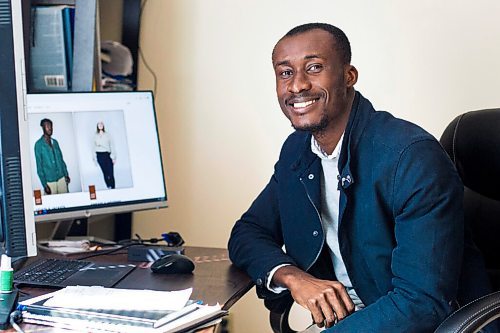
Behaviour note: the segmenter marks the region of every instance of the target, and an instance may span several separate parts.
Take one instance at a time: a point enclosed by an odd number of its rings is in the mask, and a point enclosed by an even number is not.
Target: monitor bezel
[[[136,94],[145,93],[150,94],[153,108],[153,115],[157,137],[158,151],[161,165],[164,197],[146,199],[144,200],[135,200],[123,202],[117,202],[105,204],[97,206],[91,205],[68,208],[64,208],[44,214],[35,215],[34,218],[36,223],[52,222],[88,218],[101,215],[127,213],[139,211],[159,209],[168,207],[168,197],[165,173],[164,160],[162,152],[154,95],[151,90],[135,90],[133,91],[104,91],[82,92],[74,92],[70,91],[66,92],[31,92],[27,95],[44,95],[48,96],[63,95],[67,97],[71,95],[89,94],[96,94],[100,95],[109,94]],[[35,205],[33,213],[37,210]]]
[[[4,85],[1,94],[3,98],[2,109],[2,118],[12,121],[17,119],[17,141],[4,152],[2,143],[2,185],[4,186],[8,183],[17,183],[16,190],[21,189],[22,193],[3,193],[2,198],[2,212],[1,225],[3,236],[3,249],[7,255],[17,258],[37,256],[36,232],[31,195],[30,158],[27,152],[28,142],[28,125],[25,104],[26,93],[25,60],[21,1],[7,0],[2,9],[3,22],[0,42],[3,52],[2,60],[0,61],[2,78]],[[19,166],[12,169],[6,165],[8,160],[19,160]],[[16,128],[10,125],[9,133]],[[11,135],[7,140],[14,140]],[[16,172],[6,174],[10,170]],[[19,179],[12,179],[12,177],[19,177]],[[8,182],[7,177],[11,178]]]

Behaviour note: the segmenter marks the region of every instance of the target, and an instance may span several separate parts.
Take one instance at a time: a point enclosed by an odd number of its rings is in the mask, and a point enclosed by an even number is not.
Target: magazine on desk
[[[22,302],[23,318],[24,322],[82,331],[101,332],[156,332],[175,333],[188,332],[194,329],[215,321],[226,315],[227,311],[222,310],[219,305],[209,306],[188,300],[191,293],[191,289],[173,292],[168,292],[145,290],[129,290],[98,287],[79,287],[68,287],[56,292]],[[89,299],[93,298],[94,307],[88,307]],[[124,297],[131,301],[124,301]],[[79,295],[75,299],[75,294]],[[99,303],[101,299],[103,303]]]

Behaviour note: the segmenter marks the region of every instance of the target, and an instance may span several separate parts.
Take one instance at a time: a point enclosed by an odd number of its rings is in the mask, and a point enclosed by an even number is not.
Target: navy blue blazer
[[[453,311],[457,301],[462,303],[488,292],[485,271],[478,253],[468,240],[464,253],[463,186],[454,166],[436,139],[416,125],[394,117],[389,113],[375,110],[369,101],[356,92],[339,159],[339,179],[333,179],[340,191],[339,224],[338,236],[341,253],[354,288],[366,307],[344,319],[326,332],[422,332],[433,331],[445,317]],[[335,279],[331,262],[326,250],[325,234],[320,221],[321,202],[320,197],[321,161],[310,149],[311,133],[296,131],[285,141],[271,180],[233,228],[228,246],[232,262],[247,271],[256,284],[259,296],[269,300],[282,297],[267,290],[266,285],[268,272],[277,265],[285,263],[293,264],[319,278]]]

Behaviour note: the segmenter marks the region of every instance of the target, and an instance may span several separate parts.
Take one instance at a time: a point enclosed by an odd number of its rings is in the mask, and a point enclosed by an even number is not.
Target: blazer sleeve
[[[393,200],[394,232],[396,245],[392,253],[392,290],[365,308],[356,312],[324,332],[432,332],[453,310],[452,302],[456,299],[462,259],[464,234],[463,207],[463,186],[454,167],[439,144],[433,140],[422,140],[409,145],[401,154],[394,176]]]
[[[230,258],[235,265],[246,271],[257,285],[257,292],[260,297],[267,298],[275,298],[280,296],[269,291],[266,286],[268,274],[272,269],[278,265],[287,263],[295,265],[294,260],[285,254],[282,248],[283,242],[279,211],[279,201],[277,193],[278,182],[275,172],[267,185],[255,200],[250,207],[235,224],[232,230],[228,245]]]

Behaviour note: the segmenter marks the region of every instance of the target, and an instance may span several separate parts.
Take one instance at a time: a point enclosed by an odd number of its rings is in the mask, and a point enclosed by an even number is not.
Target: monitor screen
[[[75,219],[98,214],[111,213],[166,207],[167,199],[152,91],[128,92],[51,93],[27,94],[27,105],[34,211],[35,221],[49,221]]]

